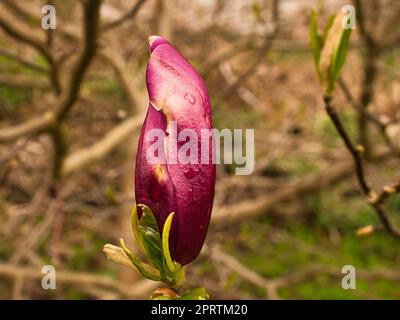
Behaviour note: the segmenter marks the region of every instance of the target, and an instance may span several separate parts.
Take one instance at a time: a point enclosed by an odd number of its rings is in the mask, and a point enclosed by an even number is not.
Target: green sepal
[[[137,206],[135,203],[131,211],[131,224],[132,230],[134,234],[136,240],[144,253],[146,253],[146,251],[140,235],[139,228],[139,224],[137,212]]]
[[[171,212],[167,218],[164,224],[162,235],[162,247],[163,253],[168,269],[172,272],[176,271],[176,267],[174,262],[173,262],[170,254],[169,245],[169,235],[173,218],[175,213]]]
[[[166,277],[166,266],[163,253],[161,236],[159,230],[157,222],[153,213],[150,208],[142,204],[137,205],[142,209],[142,215],[139,221],[137,218],[137,212],[136,217],[137,225],[135,225],[135,214],[134,211],[131,220],[133,229],[136,230],[137,236],[140,240],[138,241],[153,266],[160,271],[161,276],[164,280]]]
[[[141,261],[138,257],[136,257],[132,251],[127,248],[123,239],[120,239],[120,243],[121,247],[132,263],[143,276],[151,280],[158,281],[162,281],[162,279],[160,275],[160,272],[150,265]]]

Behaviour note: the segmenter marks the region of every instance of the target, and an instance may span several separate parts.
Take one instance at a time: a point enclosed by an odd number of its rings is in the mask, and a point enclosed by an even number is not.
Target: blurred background
[[[101,248],[107,243],[117,244],[122,236],[130,247],[136,247],[129,223],[130,210],[134,201],[134,164],[138,135],[148,103],[144,76],[149,53],[147,38],[153,34],[165,36],[196,67],[206,82],[212,101],[214,127],[219,128],[255,128],[255,170],[251,176],[234,176],[235,165],[219,165],[213,216],[205,247],[200,257],[187,268],[188,284],[206,286],[213,299],[400,299],[400,235],[385,229],[379,216],[366,202],[359,190],[351,158],[326,114],[309,44],[310,9],[318,9],[321,26],[348,1],[258,0],[70,0],[0,0],[0,299],[145,299],[158,285],[144,279],[134,271],[106,260]],[[363,144],[367,179],[376,192],[400,179],[400,60],[400,2],[394,0],[352,1],[356,9],[356,24],[340,85],[336,89],[333,102],[351,138]],[[400,228],[400,197],[392,194],[383,203],[388,217],[395,228]],[[43,290],[41,267],[48,264],[55,266],[57,273],[57,290]],[[41,27],[42,7],[47,3],[56,7],[56,29],[46,31]],[[357,269],[356,290],[343,290],[341,268],[350,264]]]

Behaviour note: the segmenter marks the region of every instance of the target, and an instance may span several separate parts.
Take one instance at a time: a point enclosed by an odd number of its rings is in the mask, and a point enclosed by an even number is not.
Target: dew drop
[[[193,179],[195,177],[199,174],[199,170],[191,168],[185,171],[184,172],[185,177],[189,179]]]
[[[195,202],[194,201],[194,192],[192,188],[190,188],[188,192],[188,199],[189,203]]]
[[[193,105],[194,103],[195,105],[196,99],[191,93],[187,92],[184,95],[184,99],[189,102],[189,103]]]

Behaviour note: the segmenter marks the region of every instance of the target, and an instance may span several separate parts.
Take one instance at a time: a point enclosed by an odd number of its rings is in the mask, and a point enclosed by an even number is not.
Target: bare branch
[[[111,130],[100,140],[91,146],[75,152],[66,158],[64,164],[62,171],[62,175],[67,175],[73,172],[81,169],[101,159],[108,154],[119,144],[124,141],[129,134],[140,126],[143,120],[142,114],[137,116],[133,116]]]
[[[324,99],[325,104],[325,108],[331,120],[344,143],[353,158],[354,165],[358,182],[364,195],[367,199],[367,201],[376,212],[384,227],[389,233],[395,237],[400,239],[400,231],[392,223],[383,207],[381,202],[377,201],[376,193],[371,188],[368,184],[366,180],[363,163],[362,159],[361,154],[364,150],[362,148],[358,148],[354,146],[335,109],[332,105],[330,96],[325,96]]]
[[[237,274],[244,279],[257,286],[265,288],[267,294],[270,299],[280,299],[277,293],[275,283],[244,266],[243,264],[234,257],[224,252],[217,247],[219,246],[214,246],[210,247],[206,246],[203,249],[202,253],[207,255],[212,259],[218,261],[218,264],[222,264]]]
[[[40,133],[48,129],[55,119],[55,115],[51,112],[47,112],[41,116],[28,121],[19,125],[10,128],[0,129],[0,143],[5,142],[11,141],[27,135],[32,135]]]
[[[1,75],[0,76],[0,85],[6,85],[18,88],[32,88],[45,89],[49,89],[49,85],[47,81],[45,79],[41,78],[35,78],[31,76],[21,75],[23,74],[3,75],[5,74]]]
[[[125,21],[132,20],[137,14],[140,10],[142,6],[146,1],[147,0],[138,0],[136,4],[131,8],[131,10],[124,15],[114,21],[108,23],[102,26],[101,29],[103,31],[108,31],[119,26],[125,22]]]
[[[216,227],[222,227],[230,225],[232,223],[260,215],[284,201],[307,194],[334,184],[351,175],[353,171],[353,163],[349,161],[345,161],[333,167],[326,171],[325,170],[315,175],[297,180],[290,185],[282,189],[272,192],[268,196],[264,195],[257,198],[249,200],[244,200],[238,203],[233,204],[214,209],[212,217],[212,225],[216,225]]]
[[[158,284],[155,282],[148,280],[141,280],[131,286],[121,282],[119,282],[109,277],[96,275],[89,273],[64,270],[57,270],[57,282],[70,284],[74,284],[81,286],[95,285],[96,286],[110,289],[119,293],[125,297],[133,299],[138,298],[142,298],[151,293],[155,289]],[[41,268],[21,267],[15,264],[0,264],[0,275],[3,275],[15,278],[17,277],[21,277],[29,279],[42,279],[43,275],[41,272]]]
[[[84,26],[82,43],[81,47],[81,51],[74,65],[67,81],[66,88],[63,93],[61,100],[56,112],[57,121],[63,121],[76,101],[79,93],[83,77],[91,62],[96,52],[97,46],[97,40],[99,20],[99,12],[101,0],[90,0],[84,3]]]
[[[0,48],[0,56],[3,56],[16,62],[22,65],[32,69],[38,72],[44,73],[48,73],[49,72],[47,68],[25,59],[16,54],[12,52],[10,52],[2,48]]]
[[[60,86],[58,76],[58,72],[57,65],[46,43],[46,39],[42,34],[35,31],[18,22],[14,19],[12,19],[12,14],[3,6],[2,8],[0,5],[0,25],[8,34],[16,39],[33,47],[41,53],[46,59],[50,66],[50,76],[56,92],[58,93],[60,90]]]

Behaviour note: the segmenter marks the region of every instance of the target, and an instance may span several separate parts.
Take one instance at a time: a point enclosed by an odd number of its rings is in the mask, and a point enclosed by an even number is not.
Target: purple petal
[[[175,121],[177,125],[177,134],[187,128],[194,130],[198,138],[198,157],[199,163],[201,158],[201,129],[212,129],[211,118],[211,105],[205,84],[199,75],[185,58],[162,37],[153,36],[149,38],[151,55],[147,68],[147,82],[150,104],[140,139],[136,167],[136,202],[145,204],[151,208],[155,214],[161,230],[167,216],[172,211],[176,212],[170,236],[170,246],[173,259],[184,265],[196,258],[200,252],[206,235],[210,218],[214,193],[215,177],[215,165],[211,163],[212,156],[211,151],[212,137],[207,137],[209,145],[209,163],[173,164],[168,160],[166,165],[151,165],[147,162],[145,154],[150,142],[145,141],[144,136],[149,129],[156,128],[164,130],[169,134],[165,139],[165,153],[168,158],[168,150],[183,143],[176,141],[176,137],[172,135],[171,121]],[[162,180],[159,175],[153,173],[162,171]],[[162,196],[158,198],[160,190]]]

